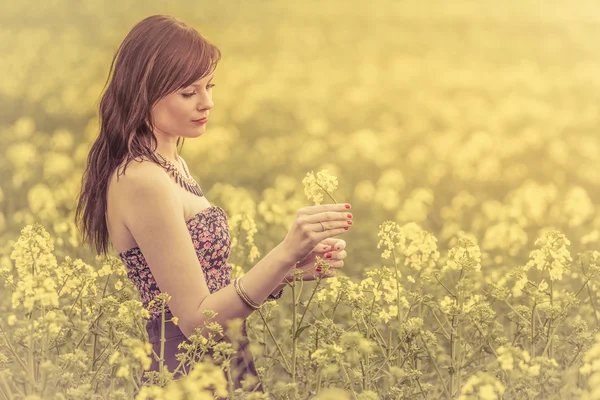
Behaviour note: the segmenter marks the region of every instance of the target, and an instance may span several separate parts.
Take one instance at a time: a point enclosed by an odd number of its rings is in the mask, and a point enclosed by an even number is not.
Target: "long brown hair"
[[[110,177],[115,169],[125,161],[122,173],[126,170],[127,164],[138,157],[143,157],[159,163],[153,152],[158,148],[151,116],[151,107],[162,98],[211,74],[221,58],[220,50],[204,38],[193,28],[173,17],[165,15],[153,15],[137,23],[126,36],[114,55],[100,104],[100,132],[89,152],[86,169],[83,176],[81,190],[75,216],[75,222],[83,236],[83,242],[95,247],[98,254],[106,255],[108,251],[108,232],[105,214],[107,206],[107,188]]]

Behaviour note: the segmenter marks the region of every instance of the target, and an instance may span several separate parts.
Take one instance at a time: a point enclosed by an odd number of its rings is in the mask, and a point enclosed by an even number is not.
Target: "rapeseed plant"
[[[269,18],[246,21],[234,30],[219,29],[223,18],[203,19],[225,47],[252,50],[253,58],[232,50],[210,134],[204,135],[201,146],[185,146],[182,154],[198,177],[212,188],[206,197],[230,211],[233,277],[242,273],[279,240],[307,198],[316,205],[342,197],[348,199],[364,222],[348,242],[349,263],[347,273],[309,283],[293,281],[281,300],[267,302],[247,320],[258,370],[266,389],[277,399],[509,399],[597,399],[600,314],[599,254],[600,220],[596,211],[600,146],[595,130],[598,57],[592,50],[595,27],[580,22],[589,19],[595,6],[574,7],[566,1],[553,4],[553,12],[511,1],[496,8],[463,4],[419,10],[407,4],[374,4],[373,11],[350,7],[346,19],[319,13],[324,25],[299,23],[306,20],[305,3],[288,4],[289,27],[275,27]],[[182,343],[183,356],[199,361],[183,380],[172,381],[169,370],[142,386],[140,379],[150,359],[158,359],[145,342],[144,323],[147,316],[118,258],[92,259],[82,245],[72,219],[73,201],[98,122],[91,109],[103,84],[90,75],[102,68],[114,41],[109,30],[86,30],[85,41],[77,30],[55,31],[66,14],[60,5],[27,7],[9,1],[2,11],[7,18],[22,19],[24,8],[37,24],[0,30],[8,49],[4,49],[0,85],[5,120],[0,126],[0,235],[0,276],[4,287],[0,302],[0,391],[7,398],[129,398],[138,390],[141,398],[212,398],[211,391],[236,399],[259,399],[267,395],[245,393],[256,383],[248,379],[244,390],[232,391],[226,369],[233,349],[222,344],[217,349],[221,366],[211,365],[202,354],[217,345],[207,337],[196,335],[193,345]],[[503,28],[516,9],[525,24],[552,38],[552,46],[542,46],[517,23],[508,36]],[[272,15],[269,4],[239,4],[239,14]],[[86,5],[86,21],[104,20],[106,9],[92,2]],[[29,86],[37,65],[43,65],[45,79]],[[367,35],[355,28],[356,17],[373,27]],[[294,176],[311,167],[320,172],[308,174],[301,184]],[[374,43],[400,49],[395,52],[377,52]],[[259,33],[276,32],[277,41],[265,42]],[[344,170],[346,184],[338,189],[339,172]],[[21,115],[25,109],[35,109],[35,117]],[[301,37],[303,52],[287,51],[296,48]],[[224,11],[211,5],[211,16]],[[386,18],[372,14],[385,8]],[[215,332],[225,329],[208,322]]]

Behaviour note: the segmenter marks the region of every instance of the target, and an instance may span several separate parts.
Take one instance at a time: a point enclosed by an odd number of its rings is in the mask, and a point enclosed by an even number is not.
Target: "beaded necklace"
[[[166,171],[171,173],[175,179],[177,183],[188,191],[200,197],[205,197],[199,185],[190,174],[188,170],[184,160],[178,155],[179,160],[183,166],[186,176],[182,176],[178,169],[172,162],[156,151],[156,154],[162,159],[162,163],[160,164]]]

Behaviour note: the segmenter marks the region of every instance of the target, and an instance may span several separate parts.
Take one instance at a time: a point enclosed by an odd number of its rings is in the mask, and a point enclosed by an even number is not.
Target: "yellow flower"
[[[504,385],[493,375],[487,372],[478,372],[470,376],[461,389],[460,395],[457,400],[496,400],[502,397],[505,390]]]
[[[309,200],[314,201],[315,205],[320,205],[323,201],[323,197],[326,192],[330,196],[332,196],[338,185],[337,177],[329,174],[328,170],[325,169],[320,171],[315,175],[313,171],[307,173],[306,177],[302,181],[305,194]]]
[[[555,281],[562,279],[563,273],[570,271],[572,258],[568,249],[566,247],[571,243],[564,234],[556,230],[548,230],[544,235],[536,240],[535,244],[542,247],[531,252],[530,256],[530,260],[526,265],[526,270],[535,267],[541,271],[548,271],[551,280]]]
[[[130,372],[129,371],[128,367],[124,365],[121,365],[118,369],[116,373],[116,376],[119,377],[128,377]]]
[[[406,258],[404,264],[409,266],[419,272],[422,268],[430,268],[435,266],[436,262],[439,258],[440,254],[437,249],[437,238],[432,234],[424,230],[414,222],[402,226],[401,230],[405,240],[403,253]]]
[[[502,346],[501,347],[497,349],[498,357],[499,358],[497,358],[500,363],[502,369],[505,370],[512,370],[514,366],[514,360],[511,353],[506,351],[506,347]]]
[[[400,252],[403,252],[405,248],[405,238],[401,228],[397,223],[388,220],[379,225],[378,237],[380,238],[377,247],[379,250],[383,245],[385,249],[381,256],[384,259],[390,259],[392,251],[396,250]]]
[[[442,269],[442,271],[451,270],[463,270],[466,272],[472,271],[479,272],[481,269],[481,253],[479,247],[470,238],[463,236],[458,238],[457,243],[454,247],[451,248],[448,254],[448,260],[446,265]]]

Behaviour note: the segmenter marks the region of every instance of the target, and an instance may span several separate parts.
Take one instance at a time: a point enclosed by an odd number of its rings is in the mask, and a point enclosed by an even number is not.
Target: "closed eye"
[[[188,98],[189,98],[196,94],[196,92],[191,92],[193,93],[182,93],[183,97]],[[215,86],[215,84],[209,84],[208,86],[207,84],[207,89],[213,89],[211,88]]]

